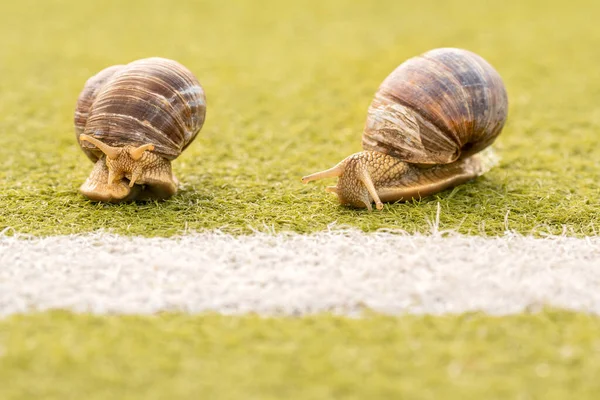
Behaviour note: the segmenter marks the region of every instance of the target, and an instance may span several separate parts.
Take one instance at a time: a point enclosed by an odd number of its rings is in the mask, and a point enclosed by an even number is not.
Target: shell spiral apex
[[[188,69],[175,61],[163,58],[155,57],[135,61],[125,65],[115,65],[102,70],[87,81],[78,99],[74,117],[77,141],[84,152],[96,165],[92,173],[80,189],[83,194],[92,200],[113,202],[146,199],[161,199],[169,197],[177,191],[177,182],[171,171],[170,162],[179,156],[192,142],[204,124],[206,112],[206,100],[204,91],[197,79]]]
[[[507,94],[500,75],[488,62],[476,54],[466,50],[453,48],[439,48],[409,59],[396,68],[381,84],[368,110],[362,137],[362,146],[365,151],[343,161],[332,169],[305,177],[304,182],[330,176],[340,176],[340,182],[337,187],[328,189],[338,195],[340,202],[353,206],[370,208],[373,201],[382,209],[382,201],[408,200],[423,197],[464,182],[477,176],[487,169],[478,153],[492,144],[501,132],[507,119],[508,105]],[[364,160],[358,167],[357,159]],[[398,169],[399,162],[404,166]]]

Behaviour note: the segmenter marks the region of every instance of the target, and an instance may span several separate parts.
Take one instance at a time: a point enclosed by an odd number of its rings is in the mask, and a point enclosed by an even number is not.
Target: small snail
[[[154,57],[135,61],[125,65],[115,65],[102,70],[87,81],[78,99],[74,117],[76,136],[80,147],[95,165],[90,175],[80,188],[80,192],[91,200],[113,202],[153,199],[165,199],[176,193],[178,183],[171,169],[171,163],[194,139],[204,123],[206,110],[205,94],[197,79],[189,70],[175,61]]]
[[[483,58],[466,50],[450,48],[432,50],[402,63],[383,81],[370,106],[362,138],[363,151],[348,157],[332,168],[301,178],[304,183],[328,177],[339,177],[337,186],[326,188],[337,195],[341,204],[371,209],[372,201],[380,211],[383,207],[382,202],[417,199],[463,183],[480,175],[490,168],[489,157],[480,152],[492,144],[503,128],[507,117],[508,104],[506,91],[500,76]]]

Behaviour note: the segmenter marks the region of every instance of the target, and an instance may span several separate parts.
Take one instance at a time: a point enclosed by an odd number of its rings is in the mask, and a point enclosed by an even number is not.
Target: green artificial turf
[[[352,226],[367,231],[385,227],[427,232],[439,201],[441,208],[441,227],[469,233],[499,234],[507,228],[523,232],[568,232],[579,235],[595,233],[600,185],[600,147],[597,140],[600,123],[600,24],[592,17],[600,12],[598,1],[401,1],[397,0],[353,2],[341,0],[292,1],[104,1],[100,4],[90,1],[22,0],[3,3],[0,15],[0,229],[42,235],[110,229],[116,232],[153,236],[216,228],[237,234],[259,229],[315,232],[332,224]],[[381,213],[342,208],[324,188],[334,181],[301,185],[300,176],[329,167],[360,148],[360,137],[368,106],[378,85],[401,61],[430,49],[444,46],[462,47],[477,52],[495,66],[506,82],[510,102],[509,123],[495,145],[502,163],[480,179],[419,202],[387,205]],[[173,165],[182,185],[179,195],[163,203],[112,205],[90,203],[76,192],[92,167],[75,142],[72,119],[76,99],[86,79],[106,66],[149,56],[175,58],[194,72],[204,86],[208,100],[207,120],[199,137]]]
[[[12,317],[0,321],[0,396],[3,400],[32,399],[229,399],[430,399],[596,399],[600,389],[600,318],[574,313],[546,311],[539,314],[498,317],[479,315],[428,317],[409,316],[401,318],[374,316],[363,319],[350,319],[325,315],[303,318],[279,318],[167,315],[153,316],[97,317],[56,312]]]

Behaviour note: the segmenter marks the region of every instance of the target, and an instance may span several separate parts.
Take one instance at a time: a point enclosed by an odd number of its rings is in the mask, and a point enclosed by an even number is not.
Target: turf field
[[[597,296],[600,280],[596,271],[600,154],[596,139],[600,124],[600,27],[594,17],[600,9],[595,1],[348,1],[112,1],[94,2],[21,0],[0,5],[0,289],[0,395],[1,399],[39,399],[192,398],[235,399],[442,398],[595,399],[600,391],[600,323]],[[447,315],[451,298],[433,290],[444,275],[427,262],[410,264],[420,252],[408,246],[405,285],[415,282],[442,311],[434,315],[408,315],[413,311],[401,307],[389,315],[344,316],[325,313],[263,318],[251,303],[243,316],[185,313],[194,307],[153,315],[124,315],[126,303],[144,290],[150,295],[135,299],[153,306],[180,288],[161,259],[146,269],[126,269],[143,259],[142,247],[87,242],[85,252],[69,258],[82,236],[60,236],[66,250],[47,255],[55,235],[119,234],[123,237],[171,237],[197,232],[228,234],[232,240],[260,230],[278,240],[280,233],[317,234],[340,227],[371,233],[383,229],[430,235],[449,230],[472,236],[499,237],[510,251],[515,237],[560,234],[579,242],[566,253],[563,246],[519,258],[540,281],[539,285],[502,286],[520,274],[513,269],[496,282],[482,264],[473,272],[507,301],[518,300],[538,289],[545,295],[524,303],[538,305],[518,314],[495,316],[460,312],[479,308],[478,290],[472,290],[473,301]],[[401,61],[435,47],[463,47],[484,56],[505,80],[510,104],[508,124],[494,146],[501,163],[478,180],[414,203],[386,205],[382,213],[342,208],[324,188],[330,181],[301,185],[300,176],[329,167],[360,148],[360,136],[369,104],[378,85]],[[72,120],[76,99],[87,78],[107,66],[153,55],[176,59],[196,74],[208,94],[207,121],[198,138],[173,165],[182,185],[178,194],[167,202],[113,205],[91,203],[76,192],[93,166],[76,145]],[[102,302],[78,303],[77,294],[107,294],[127,277],[121,308],[101,308]],[[290,280],[260,281],[262,273],[251,283],[262,289],[296,281],[298,264],[291,263]],[[224,306],[241,282],[231,278],[213,300]],[[344,278],[345,259],[320,248],[322,257],[341,269],[331,280]],[[275,258],[263,253],[262,264],[272,272],[281,260],[289,262],[292,252],[282,252]],[[569,312],[543,308],[557,298],[574,305]],[[357,246],[373,243],[372,239],[356,239],[356,260],[368,253]],[[452,277],[458,292],[469,292],[458,274]],[[378,257],[393,272],[394,253]],[[27,312],[54,306],[71,311]],[[112,269],[127,249],[123,269]],[[71,277],[87,277],[86,285],[77,285]],[[498,271],[506,258],[488,263]],[[457,254],[448,265],[468,262]],[[33,257],[32,249],[45,249],[44,257]],[[350,299],[360,306],[366,291]],[[316,255],[307,266],[322,267]],[[225,262],[240,262],[235,251]],[[544,260],[562,269],[559,275]],[[572,281],[564,268],[574,268]],[[577,302],[565,298],[577,292]]]
[[[394,318],[374,316],[359,320],[322,316],[307,318],[264,319],[254,316],[231,318],[213,315],[201,317],[166,315],[151,317],[93,317],[54,313],[11,318],[0,322],[0,339],[4,347],[0,364],[0,374],[3,378],[0,395],[4,399],[78,399],[84,396],[90,399],[162,399],[166,398],[263,399],[440,399],[484,398],[489,399],[596,399],[599,392],[600,352],[600,320],[586,316],[548,311],[534,316],[515,316],[500,318],[471,314],[458,317],[414,317]]]

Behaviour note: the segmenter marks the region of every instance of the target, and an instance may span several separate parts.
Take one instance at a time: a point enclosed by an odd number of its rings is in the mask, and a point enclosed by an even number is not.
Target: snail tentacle
[[[346,161],[343,161],[331,168],[326,170],[311,174],[307,176],[302,177],[302,182],[305,184],[312,181],[319,180],[331,177],[338,177],[342,175],[344,171],[345,167],[344,162]]]
[[[150,151],[154,150],[155,146],[152,144],[145,144],[137,148],[131,149],[129,152],[132,159],[136,161],[140,159],[145,151]]]
[[[132,188],[136,181],[138,181],[141,176],[143,172],[143,170],[141,167],[137,166],[138,167],[135,167],[131,175],[131,178],[129,184],[130,188],[131,186]]]
[[[79,137],[80,140],[89,142],[93,144],[106,155],[107,158],[113,159],[117,159],[121,153],[122,149],[110,146],[91,136],[82,133]]]
[[[358,173],[358,178],[363,184],[366,188],[370,195],[372,199],[375,203],[378,210],[383,210],[383,205],[379,197],[379,196],[367,169],[368,168],[364,168]],[[365,204],[367,208],[371,211],[371,200],[370,198],[366,204]]]

